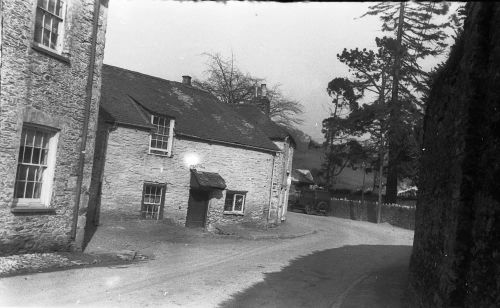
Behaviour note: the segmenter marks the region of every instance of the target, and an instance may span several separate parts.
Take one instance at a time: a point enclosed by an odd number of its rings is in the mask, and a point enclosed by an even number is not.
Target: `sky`
[[[318,3],[304,2],[288,3],[266,2],[202,2],[143,0],[112,0],[109,4],[104,63],[175,81],[182,81],[182,75],[188,75],[202,80],[206,69],[207,57],[203,53],[219,53],[225,57],[233,55],[239,68],[257,77],[265,78],[268,86],[279,84],[284,95],[300,102],[304,107],[304,124],[297,127],[317,141],[322,141],[321,123],[329,114],[330,99],[326,92],[327,83],[335,77],[348,77],[348,68],[336,59],[336,55],[346,48],[375,48],[375,36],[382,36],[379,18],[370,16],[360,18],[373,3],[367,2],[348,2]],[[438,61],[430,61],[429,67]]]

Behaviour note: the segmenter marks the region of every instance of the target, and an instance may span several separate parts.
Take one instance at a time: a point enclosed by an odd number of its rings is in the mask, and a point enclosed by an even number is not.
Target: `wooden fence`
[[[331,198],[330,204],[327,215],[355,220],[367,221],[375,223],[377,222],[377,203],[372,201],[364,201],[363,203],[359,200],[352,200]],[[381,208],[380,223],[388,223],[395,226],[407,229],[414,230],[415,224],[415,206],[410,205],[390,204],[382,203]]]

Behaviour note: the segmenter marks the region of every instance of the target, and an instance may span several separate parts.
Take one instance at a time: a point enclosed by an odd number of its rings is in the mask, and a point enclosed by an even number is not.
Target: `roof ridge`
[[[216,97],[207,90],[196,87],[191,85],[187,85],[181,82],[177,81],[170,80],[156,76],[149,75],[141,72],[135,71],[128,69],[112,65],[107,64],[103,64],[103,66],[107,66],[113,69],[116,69],[128,72],[133,74],[142,76],[143,77],[155,79],[164,82],[173,83],[191,89],[197,90],[211,95],[215,98],[217,99]]]

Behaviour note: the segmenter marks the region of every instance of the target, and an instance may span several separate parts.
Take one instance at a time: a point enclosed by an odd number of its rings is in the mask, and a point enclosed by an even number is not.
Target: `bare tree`
[[[268,91],[267,96],[270,101],[270,111],[269,116],[277,123],[286,126],[291,127],[302,124],[304,120],[299,116],[303,114],[303,106],[299,101],[288,98],[284,96],[280,89],[280,85],[275,85]]]
[[[236,66],[234,55],[229,58],[225,58],[218,53],[213,54],[207,53],[203,54],[208,57],[207,68],[204,73],[204,79],[194,79],[193,84],[198,87],[211,93],[224,103],[233,104],[237,104],[245,102],[250,102],[255,95],[255,90],[258,85],[265,82],[265,79],[252,76],[249,72],[244,72]],[[303,112],[303,107],[300,102],[285,97],[280,88],[280,85],[274,85],[269,87],[267,96],[270,101],[270,117],[279,124],[292,127],[303,122],[300,117]]]

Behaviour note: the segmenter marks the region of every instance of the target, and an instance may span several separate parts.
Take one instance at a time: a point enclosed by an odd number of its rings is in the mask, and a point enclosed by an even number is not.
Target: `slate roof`
[[[292,181],[295,182],[310,184],[314,184],[314,181],[312,175],[310,171],[305,169],[293,169],[292,172]]]
[[[267,136],[266,134],[242,117],[230,106],[218,101],[214,96],[207,92],[179,82],[170,81],[136,72],[108,65],[103,65],[102,90],[101,106],[114,120],[118,124],[129,125],[137,127],[150,128],[148,112],[175,118],[175,135],[190,137],[210,141],[226,143],[276,152],[280,151]]]
[[[276,140],[283,141],[287,136],[293,139],[286,129],[272,121],[269,116],[264,113],[260,108],[254,105],[248,104],[241,104],[237,105],[233,105],[233,108],[243,117],[251,123],[256,126],[261,130],[272,140]]]

